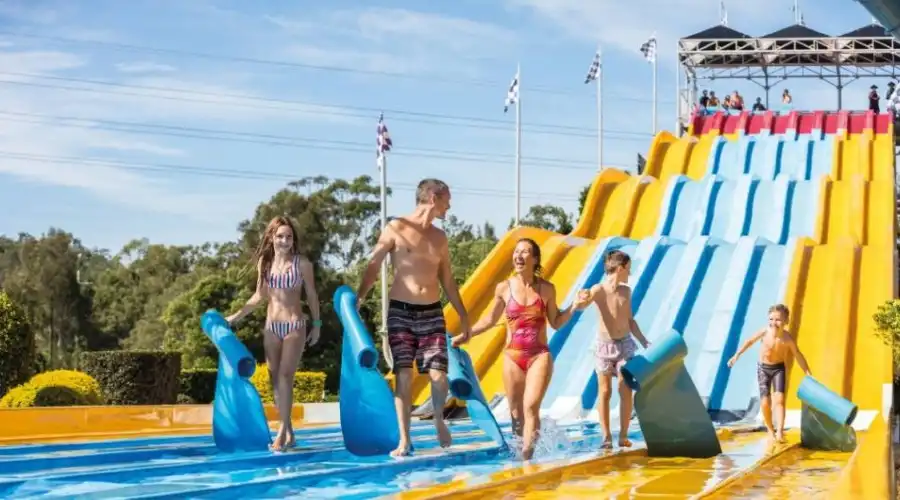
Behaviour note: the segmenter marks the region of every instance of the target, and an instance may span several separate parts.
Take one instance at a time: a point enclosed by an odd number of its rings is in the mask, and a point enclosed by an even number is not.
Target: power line
[[[484,87],[505,88],[509,82],[449,78],[445,75],[418,75],[341,66],[319,65],[304,63],[237,56],[215,54],[177,49],[172,49],[125,43],[64,37],[21,32],[5,31],[0,31],[0,36],[26,38],[70,44],[74,43],[107,47],[123,50],[165,54],[211,60],[227,61],[237,63],[283,67],[298,69],[327,71],[344,73],[373,75],[414,80],[426,81],[431,85],[438,83],[458,84]],[[528,92],[563,95],[586,95],[574,90],[566,90],[537,86],[528,86]],[[647,100],[624,95],[616,98],[618,100]],[[573,76],[573,87],[578,79]],[[674,101],[658,101],[663,102],[674,103]]]
[[[17,112],[0,110],[0,116],[7,116],[4,121],[84,129],[105,130],[136,134],[257,144],[273,146],[372,154],[373,148],[367,143],[304,137],[296,137],[267,134],[166,125],[149,124],[78,117]],[[512,160],[513,155],[509,155],[441,149],[417,148],[405,148],[395,150],[394,155],[457,161],[461,162],[507,164]],[[548,157],[523,157],[529,167],[537,167],[576,170],[594,170],[596,165],[594,160],[576,160]],[[86,123],[72,123],[45,121],[47,119]],[[39,118],[39,120],[9,117],[12,117]],[[621,166],[607,163],[607,166]]]
[[[113,82],[11,72],[0,72],[0,75],[47,79],[75,83],[82,83],[123,88],[187,94],[216,98],[240,99],[265,103],[278,103],[282,105],[253,104],[229,101],[199,99],[177,96],[81,87],[12,80],[0,80],[0,84],[115,95],[229,106],[254,109],[268,109],[282,111],[292,111],[329,116],[339,116],[371,119],[374,114],[382,111],[371,108],[260,97],[236,94],[214,93],[167,87],[159,87],[124,84]],[[383,110],[389,113],[396,113],[399,117],[390,116],[392,121],[397,121],[489,130],[509,130],[510,124],[502,120],[476,117],[458,116],[397,110]],[[563,125],[535,123],[537,124],[523,124],[524,131],[533,134],[566,136],[596,139],[596,129]],[[651,133],[611,129],[604,129],[604,136],[624,140],[645,140]],[[284,104],[310,107],[315,109],[285,109]],[[367,113],[341,111],[342,109],[372,111],[371,115]],[[431,117],[445,121],[422,119],[425,117]],[[403,115],[424,117],[422,118],[407,118]],[[500,124],[495,126],[488,125],[492,123]],[[471,123],[459,123],[466,120]]]
[[[56,164],[71,164],[88,166],[109,167],[130,171],[164,173],[205,177],[227,178],[245,180],[258,180],[295,181],[297,177],[277,172],[255,171],[240,169],[229,169],[172,164],[158,163],[129,162],[96,158],[74,157],[51,155],[44,155],[0,150],[0,158],[14,160]],[[514,191],[489,188],[459,187],[452,187],[452,191],[476,196],[513,197]],[[546,199],[551,198],[569,201],[577,201],[579,197],[569,194],[541,192],[523,192],[522,196],[526,198]],[[390,188],[401,191],[415,191],[417,185],[410,183],[391,183]]]

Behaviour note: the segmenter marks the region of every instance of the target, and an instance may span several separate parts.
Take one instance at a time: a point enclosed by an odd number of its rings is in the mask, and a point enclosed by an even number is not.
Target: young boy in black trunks
[[[756,333],[742,345],[738,351],[728,362],[729,369],[733,366],[742,353],[758,341],[762,341],[757,372],[763,418],[770,437],[780,443],[784,443],[784,429],[785,411],[784,398],[786,382],[786,370],[785,361],[789,354],[792,354],[801,368],[807,375],[811,373],[805,358],[800,351],[795,341],[785,327],[789,319],[789,310],[784,304],[776,304],[768,309],[768,327]],[[773,429],[773,403],[775,411],[778,415],[777,431]]]

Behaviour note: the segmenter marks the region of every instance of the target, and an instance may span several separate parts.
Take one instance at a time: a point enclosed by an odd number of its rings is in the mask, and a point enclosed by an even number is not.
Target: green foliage
[[[61,385],[38,385],[27,383],[11,389],[0,401],[0,408],[18,408],[64,406],[79,406],[89,404],[77,390]]]
[[[181,357],[179,353],[169,352],[101,351],[82,353],[80,360],[81,369],[95,379],[100,385],[103,398],[110,405],[146,405],[175,404],[179,388],[179,375],[181,371]]]
[[[181,372],[180,377],[179,403],[183,396],[193,404],[207,404],[212,402],[215,396],[216,383],[217,377],[217,369],[189,369]]]
[[[6,293],[0,290],[0,395],[4,395],[11,388],[25,382],[30,376],[32,372],[35,358],[35,340],[28,321],[23,310],[14,303]]]
[[[341,284],[357,285],[379,229],[379,188],[368,175],[349,180],[306,177],[290,184],[259,204],[249,218],[238,225],[239,236],[233,241],[187,246],[154,244],[142,238],[129,242],[119,252],[85,248],[73,235],[54,228],[39,236],[21,234],[14,238],[0,237],[0,286],[19,307],[15,314],[3,314],[7,305],[0,299],[0,393],[26,380],[30,374],[61,367],[73,367],[80,352],[124,349],[137,352],[179,350],[185,369],[215,369],[219,355],[200,330],[199,315],[212,307],[227,315],[245,303],[254,291],[257,273],[251,258],[265,226],[274,215],[286,215],[295,221],[302,249],[313,264],[323,324],[319,343],[305,351],[300,370],[326,373],[325,389],[332,394],[339,390],[341,328],[330,299]],[[497,242],[493,226],[471,226],[451,217],[442,223],[450,242],[451,265],[457,282],[462,285]],[[236,333],[260,362],[264,361],[262,332],[266,306],[262,306],[239,324]],[[362,304],[361,315],[372,332],[380,326],[380,287],[376,285]],[[103,392],[118,394],[110,402],[118,404],[127,401],[174,401],[175,396],[132,397],[131,389],[118,391],[98,376]],[[567,224],[564,211],[542,206],[543,222],[534,217],[533,224],[553,224],[556,231]],[[14,323],[18,335],[31,330],[32,336],[4,344]],[[141,388],[158,382],[153,373],[151,379],[129,384]],[[178,391],[177,369],[166,384]],[[5,349],[20,353],[4,359]],[[7,363],[18,363],[28,368],[10,368]]]
[[[887,345],[891,347],[892,351],[895,373],[900,373],[900,300],[894,299],[879,306],[873,317],[876,325],[876,335]]]
[[[326,376],[324,373],[310,372],[298,372],[295,375],[293,387],[293,399],[294,403],[302,403],[323,402],[325,395],[325,384]],[[255,386],[261,397],[264,403],[274,403],[274,398],[269,371],[266,364],[259,364],[251,379],[251,383]]]
[[[562,234],[568,234],[572,232],[573,228],[573,217],[560,207],[552,205],[536,205],[531,207],[522,219],[520,219],[520,225],[544,229]],[[514,227],[514,221],[510,221],[510,228]]]
[[[66,387],[78,393],[86,404],[93,405],[98,405],[102,404],[101,390],[99,383],[89,375],[82,372],[71,370],[55,370],[38,374],[31,378],[28,383],[34,386],[55,386]]]

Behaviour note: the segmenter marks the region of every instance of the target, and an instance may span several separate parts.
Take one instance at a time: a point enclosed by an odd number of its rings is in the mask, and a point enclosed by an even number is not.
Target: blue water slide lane
[[[727,362],[741,344],[766,325],[768,308],[775,303],[783,301],[790,272],[792,259],[798,240],[792,237],[785,245],[765,245],[760,247],[762,254],[758,264],[750,264],[756,266],[756,276],[752,283],[746,304],[738,304],[746,309],[742,319],[737,313],[734,321],[727,333],[728,337],[722,353],[722,359]],[[748,418],[753,417],[758,409],[759,396],[756,379],[756,365],[760,348],[758,342],[742,355],[733,368],[729,369],[723,363],[718,365],[709,397],[708,407],[712,410],[719,410],[741,415],[749,411]]]
[[[717,238],[720,238],[730,243],[734,243],[743,235],[747,234],[752,223],[753,207],[755,205],[759,182],[750,175],[742,175],[731,181],[727,181],[728,191],[721,194],[724,199],[722,204],[727,204],[727,208],[716,210],[716,218],[719,223],[715,225],[714,230],[704,234]]]
[[[682,191],[693,182],[686,176],[682,175],[678,175],[671,178],[666,188],[661,205],[660,219],[658,222],[653,234],[656,236],[668,235],[672,233]]]
[[[780,133],[776,135],[758,135],[753,137],[756,142],[749,160],[749,172],[761,179],[766,180],[773,179],[777,174],[779,166],[780,153],[784,143],[783,137]]]
[[[802,403],[801,412],[801,445],[806,448],[821,450],[852,452],[855,448],[857,443],[855,431],[850,427],[856,417],[858,410],[858,406],[829,389],[811,376],[805,376],[797,388],[797,395]]]
[[[816,141],[813,146],[811,166],[812,174],[809,180],[818,180],[821,176],[830,174],[833,166],[834,154],[835,152],[834,147],[835,135],[824,135],[820,141]]]
[[[673,199],[671,203],[664,204],[665,209],[673,210],[666,215],[668,230],[661,235],[686,242],[692,235],[701,233],[706,226],[711,214],[708,208],[715,200],[715,195],[721,185],[721,180],[715,176],[707,176],[698,182],[690,181],[685,182],[682,188],[672,193]]]
[[[794,198],[796,183],[784,175],[777,175],[773,183],[763,183],[770,193],[770,203],[764,203],[762,207],[768,207],[767,211],[768,215],[764,214],[754,215],[754,221],[768,217],[768,225],[749,234],[758,234],[775,244],[784,244],[788,237],[791,222],[795,216],[794,209]]]
[[[557,330],[549,332],[548,346],[554,361],[554,373],[543,401],[546,406],[548,398],[555,398],[558,392],[566,383],[566,378],[571,368],[568,363],[563,361],[567,356],[566,352],[570,348],[573,326],[578,323],[587,311],[576,311],[567,323]],[[604,275],[604,256],[609,250],[619,249],[626,251],[636,245],[635,241],[627,238],[617,237],[612,237],[601,240],[596,249],[573,285],[561,307],[565,308],[571,305],[578,291],[588,288],[601,281]],[[498,405],[497,410],[506,411],[507,407]]]
[[[580,377],[576,377],[579,384],[572,384],[572,394],[579,394],[575,391],[580,388],[580,400],[576,400],[577,406],[573,408],[565,408],[561,402],[555,411],[562,412],[568,410],[569,415],[576,416],[582,416],[596,406],[599,390],[599,380],[595,370],[595,362],[592,345],[597,334],[597,324],[600,320],[599,312],[595,306],[590,309],[592,318],[585,317],[585,322],[575,326],[585,332],[581,346],[582,352],[575,362],[577,373],[584,373],[588,375],[586,385]],[[660,268],[670,248],[668,240],[664,238],[646,238],[639,243],[633,255],[635,263],[639,262],[641,266],[635,266],[634,274],[630,282],[632,290],[632,310],[639,310],[646,299],[650,285]],[[617,399],[618,391],[612,391]],[[611,400],[611,408],[617,400]]]
[[[218,449],[224,452],[255,451],[266,450],[271,443],[271,436],[261,399],[256,389],[249,380],[256,368],[255,359],[247,349],[234,334],[224,317],[215,310],[209,310],[201,318],[201,328],[217,348],[219,356],[215,395],[213,403],[213,437]]]
[[[452,347],[452,338],[450,334],[445,334],[448,347],[448,378],[450,390],[453,397],[465,401],[469,418],[488,436],[501,448],[508,448],[500,426],[492,413],[487,401],[480,386],[480,382],[470,357],[467,352],[459,348]]]
[[[719,384],[723,364],[728,363],[724,353],[735,351],[733,344],[738,338],[745,316],[750,294],[753,289],[763,250],[762,244],[757,237],[744,236],[734,245],[728,267],[725,271],[717,299],[712,304],[711,316],[708,321],[706,330],[696,344],[690,344],[693,350],[698,351],[695,366],[691,371],[699,392],[704,399],[711,402],[721,390]],[[705,305],[699,304],[694,308],[702,311]]]
[[[794,181],[794,189],[791,199],[790,218],[786,221],[788,225],[787,238],[806,237],[814,237],[818,215],[822,184],[819,178],[812,180],[800,180]]]
[[[378,355],[372,339],[356,309],[356,295],[350,287],[343,285],[334,292],[334,306],[343,329],[340,386],[340,404],[341,430],[345,446],[353,455],[366,456],[387,454],[399,445],[399,431],[397,427],[397,416],[393,401],[393,395],[386,381],[377,368]]]
[[[648,455],[655,457],[678,457],[707,458],[721,454],[721,447],[712,421],[694,384],[683,363],[688,350],[684,338],[676,331],[669,331],[657,338],[655,343],[646,351],[629,360],[622,369],[623,380],[635,391],[634,402],[642,434],[646,443]]]

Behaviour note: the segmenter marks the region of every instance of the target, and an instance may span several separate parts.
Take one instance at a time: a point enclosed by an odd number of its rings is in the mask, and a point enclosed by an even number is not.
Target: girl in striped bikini
[[[281,451],[296,444],[292,425],[293,389],[294,377],[306,345],[315,345],[319,339],[321,323],[312,265],[309,260],[299,254],[299,238],[293,225],[287,217],[280,216],[275,218],[268,224],[254,258],[258,272],[256,292],[240,310],[226,319],[232,325],[250,313],[264,300],[268,299],[268,304],[264,335],[264,346],[267,363],[281,425],[272,446],[273,451]],[[310,331],[307,336],[308,317],[303,313],[301,295],[304,290],[312,318]]]
[[[489,313],[473,326],[469,335],[461,334],[452,339],[454,347],[467,342],[471,337],[488,331],[497,323],[505,311],[508,320],[503,379],[510,409],[514,432],[523,439],[523,459],[531,460],[539,431],[539,408],[552,376],[553,362],[547,341],[547,324],[557,330],[568,322],[574,311],[584,309],[590,302],[580,294],[571,307],[559,312],[556,302],[556,290],[553,284],[541,278],[540,247],[531,239],[525,238],[518,241],[513,254],[514,276],[496,286],[494,304]]]

